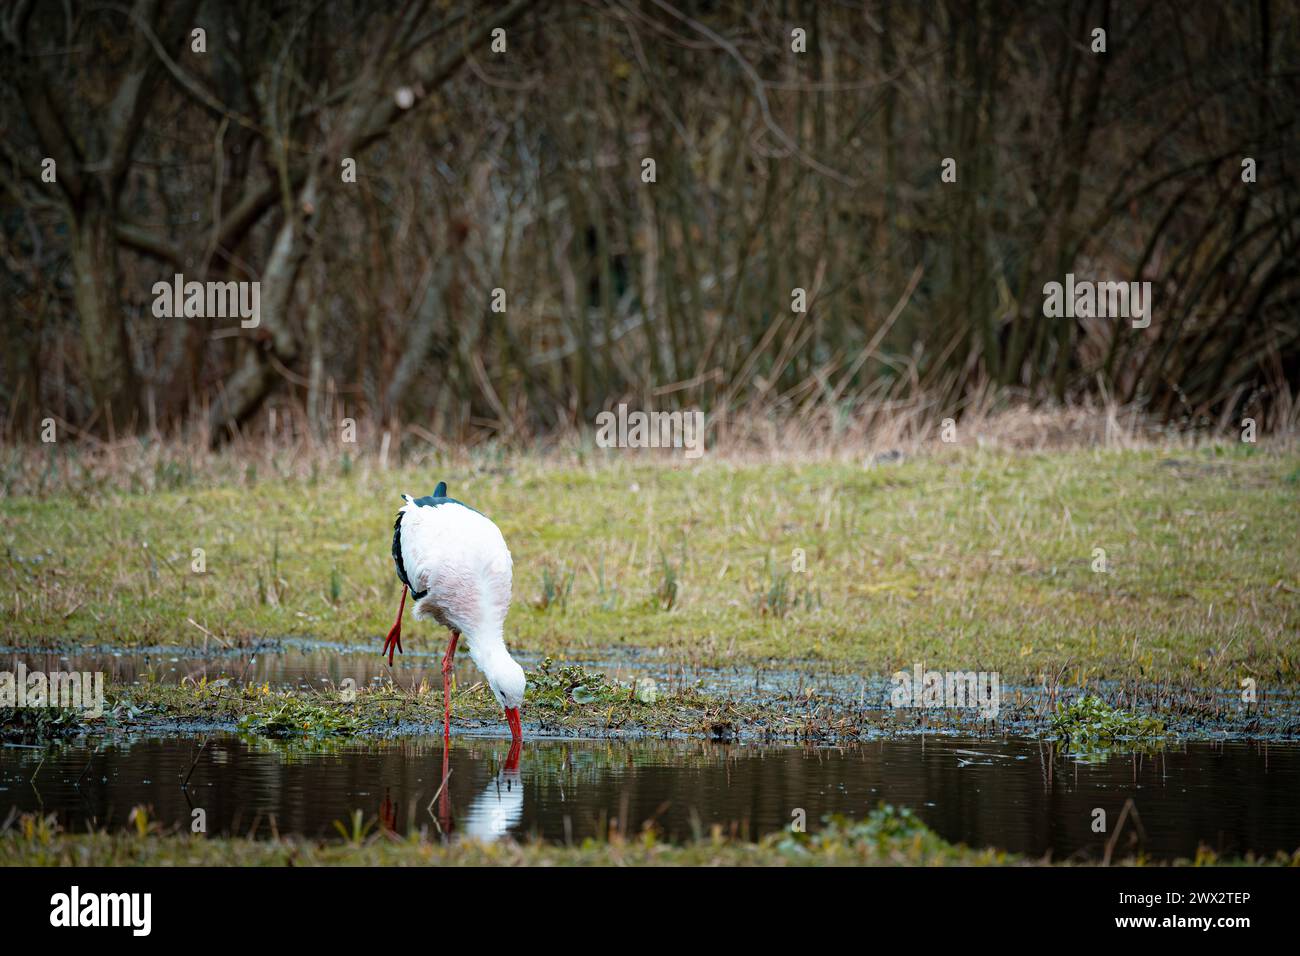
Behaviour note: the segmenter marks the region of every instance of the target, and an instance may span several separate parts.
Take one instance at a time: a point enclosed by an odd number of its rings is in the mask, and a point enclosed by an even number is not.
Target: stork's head
[[[509,709],[521,706],[525,695],[526,683],[525,672],[519,664],[506,654],[503,654],[493,660],[493,665],[487,675],[490,688],[503,708]]]
[[[513,737],[517,741],[521,736],[519,709],[524,699],[526,684],[525,674],[521,666],[503,650],[500,654],[494,655],[489,666],[484,668],[490,688],[505,712]]]

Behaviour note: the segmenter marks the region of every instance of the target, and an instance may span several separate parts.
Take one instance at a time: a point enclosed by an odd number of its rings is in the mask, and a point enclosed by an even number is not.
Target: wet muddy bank
[[[1090,694],[1127,712],[1152,716],[1162,727],[1155,740],[1300,740],[1300,695],[1261,689],[1255,704],[1242,703],[1237,693],[1202,687],[1102,681],[1082,688],[1002,684],[996,719],[986,719],[977,707],[892,707],[892,678],[842,664],[744,665],[722,668],[670,661],[654,653],[621,651],[577,661],[550,662],[521,653],[531,684],[524,710],[526,732],[533,736],[841,742],[919,735],[1062,737],[1053,720],[1060,705]],[[380,739],[441,732],[442,686],[439,655],[417,652],[402,656],[391,670],[374,648],[287,638],[240,648],[0,648],[0,668],[103,673],[106,681],[106,714],[100,719],[70,721],[66,726],[2,727],[4,738],[21,742],[88,733],[186,734],[231,731],[262,733],[269,714],[289,717],[271,736],[296,734],[292,718],[302,716],[305,736],[351,736]],[[453,733],[491,736],[505,732],[497,706],[463,654],[456,664]]]

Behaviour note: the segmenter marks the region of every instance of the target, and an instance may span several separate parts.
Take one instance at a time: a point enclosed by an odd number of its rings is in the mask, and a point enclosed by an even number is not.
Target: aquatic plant
[[[1086,695],[1069,702],[1061,701],[1051,719],[1051,728],[1053,732],[1067,739],[1070,743],[1085,746],[1125,739],[1158,737],[1165,733],[1164,723],[1159,718],[1111,707],[1097,695]]]
[[[355,734],[362,729],[362,723],[353,713],[339,708],[306,701],[294,696],[289,696],[267,713],[256,713],[241,717],[237,725],[240,732],[279,738],[299,736],[314,737],[343,736]]]
[[[564,709],[573,704],[611,703],[617,700],[624,700],[629,696],[628,691],[601,673],[587,670],[580,665],[572,664],[556,667],[554,661],[548,656],[536,670],[528,673],[527,701],[544,708]]]
[[[0,707],[0,738],[13,740],[30,741],[71,736],[83,732],[85,728],[79,712],[73,709],[42,707]]]

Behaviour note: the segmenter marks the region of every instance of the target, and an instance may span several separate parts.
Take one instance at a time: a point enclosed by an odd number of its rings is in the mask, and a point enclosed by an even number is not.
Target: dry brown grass
[[[59,425],[60,440],[51,444],[10,444],[0,455],[0,497],[116,491],[141,493],[277,477],[304,479],[342,469],[368,475],[401,467],[461,471],[494,471],[526,458],[534,465],[564,467],[589,464],[607,454],[644,463],[682,464],[680,450],[598,449],[591,428],[574,428],[544,436],[507,438],[485,431],[456,442],[443,441],[419,424],[394,426],[367,419],[355,420],[353,441],[344,441],[343,427],[322,435],[301,406],[281,404],[217,449],[210,448],[209,432],[200,424],[177,436],[132,436],[111,441]],[[833,461],[857,461],[868,465],[909,457],[934,457],[973,447],[1033,453],[1077,449],[1190,449],[1207,443],[1240,440],[1240,424],[1222,422],[1181,429],[1159,424],[1135,408],[1089,401],[1065,407],[1030,406],[993,398],[986,391],[953,422],[955,442],[944,441],[945,421],[925,398],[855,402],[849,410],[818,406],[797,417],[753,408],[707,419],[706,457],[743,464]],[[1278,429],[1259,439],[1274,448],[1292,448],[1300,431],[1300,403],[1290,403]]]

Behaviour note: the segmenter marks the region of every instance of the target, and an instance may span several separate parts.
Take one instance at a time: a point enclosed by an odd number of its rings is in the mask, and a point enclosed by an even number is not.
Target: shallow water
[[[89,649],[71,654],[11,648],[0,650],[0,666],[12,669],[20,659],[28,670],[103,672],[106,682],[128,684],[148,680],[174,684],[225,679],[240,683],[267,684],[277,688],[320,689],[338,686],[345,678],[355,681],[358,687],[393,679],[406,686],[423,681],[441,687],[441,652],[416,651],[395,657],[395,667],[390,669],[377,644],[370,647],[351,647],[306,641],[277,642],[264,648],[225,651],[213,644],[206,652],[188,652],[167,648],[125,649]],[[458,679],[477,678],[464,654],[457,661]]]
[[[457,738],[447,756],[448,782],[442,790],[444,752],[440,737],[350,741],[310,748],[220,734],[209,738],[180,736],[65,744],[53,749],[0,747],[0,822],[13,810],[55,813],[66,827],[125,826],[132,807],[143,803],[163,826],[189,829],[193,808],[205,810],[209,834],[337,836],[335,825],[359,810],[368,824],[493,839],[504,834],[561,842],[654,824],[667,839],[687,839],[714,826],[749,838],[786,828],[800,808],[812,829],[828,813],[862,816],[882,801],[909,807],[947,839],[1036,855],[1099,857],[1110,834],[1092,831],[1095,808],[1105,809],[1112,831],[1127,798],[1133,799],[1141,826],[1126,823],[1116,853],[1142,849],[1155,859],[1189,855],[1202,843],[1222,853],[1291,851],[1300,846],[1300,743],[1181,743],[1155,755],[1118,755],[1090,760],[1055,753],[1050,745],[1029,740],[914,736],[836,748],[670,741],[527,740],[514,772],[505,743],[486,738]],[[441,684],[440,649],[418,646],[391,670],[374,648],[285,640],[253,650],[94,649],[75,653],[0,649],[0,664],[22,660],[28,669],[104,671],[108,682],[218,680],[321,689],[351,678],[360,686],[392,679],[405,687]],[[713,693],[754,697],[801,712],[824,702],[881,707],[888,694],[887,678],[801,669],[746,670],[671,666],[649,653],[586,663],[618,678],[652,675],[668,689],[699,683]],[[461,685],[480,679],[466,659],[456,662]]]
[[[363,686],[391,679],[405,687],[424,682],[441,685],[441,660],[446,641],[436,634],[431,642],[426,636],[406,640],[406,653],[396,655],[391,669],[377,641],[367,645],[348,645],[297,638],[270,641],[252,648],[225,649],[212,642],[205,648],[89,648],[69,652],[0,646],[0,667],[12,670],[20,660],[28,670],[102,672],[107,682],[128,684],[148,679],[171,683],[220,679],[298,689],[323,689],[350,679]],[[652,676],[669,690],[704,684],[714,693],[741,697],[748,694],[805,696],[810,688],[826,696],[863,696],[887,699],[889,676],[835,673],[824,664],[817,667],[722,668],[669,662],[657,654],[629,649],[617,657],[582,657],[565,660],[602,671],[613,679]],[[458,681],[479,679],[462,642],[456,662]],[[529,670],[542,660],[535,654],[515,653],[515,657]]]
[[[1156,859],[1192,855],[1202,843],[1222,853],[1291,851],[1300,846],[1300,744],[1186,744],[1155,755],[1114,755],[1091,763],[1052,752],[1050,745],[1032,741],[911,737],[838,748],[705,743],[697,741],[527,740],[512,772],[506,742],[482,738],[456,739],[446,757],[450,774],[442,791],[444,749],[440,738],[345,743],[325,751],[215,734],[200,754],[201,737],[144,738],[133,742],[80,741],[50,749],[0,748],[0,819],[13,809],[54,813],[65,827],[124,827],[133,805],[149,805],[151,820],[189,830],[194,807],[205,810],[208,834],[337,836],[334,825],[360,810],[365,820],[404,833],[414,828],[491,839],[507,834],[564,843],[619,830],[633,834],[651,821],[667,839],[684,839],[717,826],[749,838],[788,827],[796,810],[804,810],[811,830],[826,813],[862,816],[882,801],[909,807],[946,839],[1040,856],[1098,858],[1109,836],[1092,832],[1093,808],[1103,808],[1113,830],[1126,799],[1134,800],[1142,830],[1126,823],[1116,853],[1141,849]],[[193,766],[187,790],[180,785]]]

